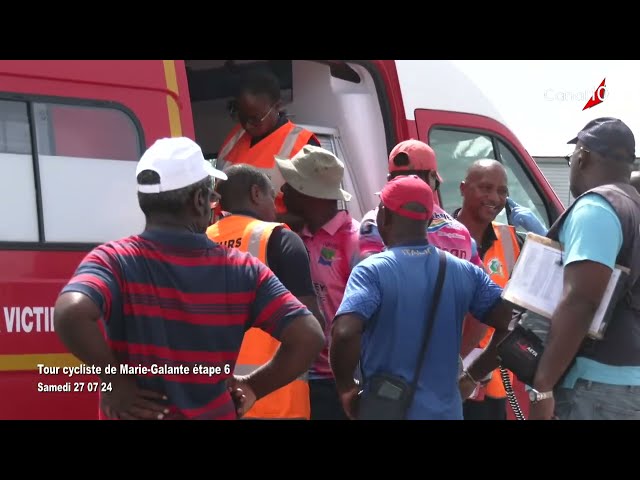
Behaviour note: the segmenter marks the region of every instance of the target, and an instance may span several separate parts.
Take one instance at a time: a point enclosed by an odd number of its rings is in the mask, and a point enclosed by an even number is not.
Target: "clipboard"
[[[563,275],[562,248],[559,242],[529,232],[509,280],[503,291],[502,298],[507,301],[517,306],[536,313],[550,320],[562,297],[563,283]],[[603,298],[591,324],[587,336],[596,340],[602,339],[615,307],[624,287],[625,279],[631,271],[627,268],[616,264],[604,294]]]

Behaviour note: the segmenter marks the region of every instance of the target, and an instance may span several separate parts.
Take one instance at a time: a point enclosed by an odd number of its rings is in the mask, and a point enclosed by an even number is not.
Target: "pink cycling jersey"
[[[328,360],[332,321],[342,300],[348,279],[352,269],[359,260],[359,240],[358,235],[360,223],[353,219],[347,211],[341,211],[314,234],[305,227],[300,234],[310,256],[310,264],[311,276],[319,303],[325,319],[325,329],[326,345],[309,372],[309,379],[315,379],[332,378],[333,376]]]
[[[482,262],[478,255],[476,246],[467,228],[438,206],[434,204],[434,210],[431,223],[428,227],[426,236],[429,243],[440,249],[444,250],[459,258],[467,260],[476,265],[482,267]],[[360,235],[360,253],[361,257],[380,252],[384,249],[384,243],[378,231],[376,222],[377,208],[364,215],[361,222]]]

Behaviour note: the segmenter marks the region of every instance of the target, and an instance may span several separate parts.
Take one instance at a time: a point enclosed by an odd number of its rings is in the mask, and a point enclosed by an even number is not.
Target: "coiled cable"
[[[507,396],[508,401],[513,412],[517,420],[525,420],[525,417],[520,407],[515,394],[512,384],[510,380],[508,371],[500,365],[500,371],[502,382],[504,386]]]

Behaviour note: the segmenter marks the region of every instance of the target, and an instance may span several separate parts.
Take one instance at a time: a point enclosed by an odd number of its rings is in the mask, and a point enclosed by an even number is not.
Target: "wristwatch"
[[[540,392],[532,388],[529,392],[529,398],[532,403],[536,403],[542,400],[553,398],[553,391],[544,392]]]

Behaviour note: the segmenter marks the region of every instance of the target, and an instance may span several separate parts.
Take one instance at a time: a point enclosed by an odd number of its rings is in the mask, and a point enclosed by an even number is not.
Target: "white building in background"
[[[569,168],[565,158],[563,157],[534,157],[535,160],[540,168],[560,199],[566,207],[572,202],[573,198],[571,195],[569,188]]]
[[[573,200],[569,187],[569,169],[565,157],[533,157],[549,182],[564,205],[568,206]],[[637,158],[635,166],[635,170],[640,170],[640,162]],[[640,143],[640,132],[637,137]]]

